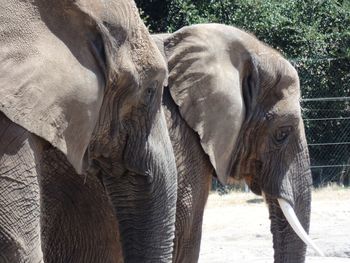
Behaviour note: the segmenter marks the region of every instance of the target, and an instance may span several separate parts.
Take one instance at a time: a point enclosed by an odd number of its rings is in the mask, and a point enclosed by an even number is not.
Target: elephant
[[[177,176],[175,160],[161,103],[164,83],[167,76],[167,67],[157,47],[139,16],[135,3],[131,0],[9,0],[0,2],[0,129],[0,262],[170,262],[172,258],[177,192]]]
[[[263,195],[268,207],[271,223],[271,231],[273,236],[274,262],[305,262],[306,242],[320,252],[307,235],[310,222],[312,177],[310,170],[309,156],[300,107],[300,86],[297,72],[289,62],[278,52],[260,41],[252,35],[234,27],[220,24],[198,24],[184,27],[174,33],[156,34],[153,37],[168,64],[169,78],[163,94],[163,106],[175,156],[178,174],[178,195],[176,211],[176,225],[173,263],[197,263],[199,255],[203,212],[210,188],[212,175],[224,185],[243,180],[256,195]]]

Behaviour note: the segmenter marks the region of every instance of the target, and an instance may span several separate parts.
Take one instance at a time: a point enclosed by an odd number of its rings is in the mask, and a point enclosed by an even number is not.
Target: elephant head
[[[154,37],[168,63],[169,76],[168,85],[172,98],[179,108],[180,114],[190,127],[198,134],[202,148],[208,156],[218,178],[224,185],[238,179],[244,179],[254,193],[264,195],[269,208],[275,253],[275,262],[305,262],[306,245],[301,239],[311,243],[304,230],[309,230],[312,180],[309,164],[309,157],[299,101],[300,93],[298,74],[291,64],[276,51],[260,42],[255,37],[236,28],[217,24],[205,24],[185,27],[172,34],[159,35]]]
[[[10,0],[1,2],[0,24],[0,94],[1,98],[0,109],[7,117],[27,130],[39,136],[64,153],[69,161],[79,174],[101,175],[116,211],[118,215],[125,258],[125,262],[167,262],[171,260],[174,231],[176,196],[176,168],[164,116],[161,107],[162,88],[166,73],[166,66],[162,57],[139,16],[134,2],[130,0],[119,1],[89,0],[46,0],[26,1]]]

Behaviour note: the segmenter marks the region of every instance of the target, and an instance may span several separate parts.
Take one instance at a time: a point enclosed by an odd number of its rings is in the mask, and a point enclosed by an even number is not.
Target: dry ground
[[[264,263],[273,262],[272,237],[269,228],[268,212],[266,206],[261,198],[251,193],[234,192],[228,195],[220,196],[217,194],[211,194],[207,204],[204,216],[203,233],[200,257],[199,263],[218,263],[245,262]],[[313,250],[308,249],[307,254],[307,263],[320,263],[324,262],[335,263],[346,262],[350,263],[350,189],[346,189],[338,187],[329,187],[321,190],[315,190],[313,196],[310,235],[311,237],[326,255],[328,257],[322,259],[316,256]]]

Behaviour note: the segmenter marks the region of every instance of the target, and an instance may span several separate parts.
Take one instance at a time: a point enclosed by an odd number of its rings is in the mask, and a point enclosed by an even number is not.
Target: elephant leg
[[[179,176],[183,177],[179,186],[178,193],[177,211],[176,218],[176,228],[174,252],[174,262],[179,263],[194,263],[198,261],[199,255],[202,231],[202,225],[204,208],[208,197],[211,181],[210,168],[203,170],[199,167],[195,166],[194,170],[198,170],[185,173],[179,173]],[[203,167],[207,166],[202,164]],[[201,170],[204,173],[200,173]]]
[[[51,146],[50,148],[44,151],[43,158],[41,161],[41,173],[40,182],[42,194],[42,230],[43,250],[45,263],[64,263],[69,262],[80,263],[121,263],[122,259],[121,246],[119,240],[119,235],[117,223],[114,212],[101,183],[97,177],[91,175],[85,176],[77,174],[74,169],[68,162],[66,158],[61,152]]]
[[[175,156],[178,175],[178,196],[176,210],[175,236],[174,243],[173,262],[180,263],[193,263],[198,262],[201,238],[204,207],[208,197],[213,173],[213,169],[207,156],[201,147],[198,135],[190,128],[180,115],[178,108],[172,99],[168,89],[164,89],[163,102],[169,132]]]
[[[0,113],[0,262],[9,263],[14,263],[29,262],[33,263],[42,262],[42,256],[40,236],[40,194],[37,174],[36,157],[41,148],[43,141],[16,124],[10,121],[4,114]]]

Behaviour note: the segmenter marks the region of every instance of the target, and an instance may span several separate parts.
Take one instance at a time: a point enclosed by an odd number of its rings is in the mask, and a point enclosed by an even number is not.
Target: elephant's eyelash
[[[277,143],[281,143],[285,142],[287,138],[288,138],[291,133],[293,129],[293,127],[291,126],[282,126],[284,127],[279,127],[279,128],[276,132],[274,136]]]
[[[274,119],[274,114],[271,112],[267,112],[264,117],[265,120],[269,121],[273,119]]]

